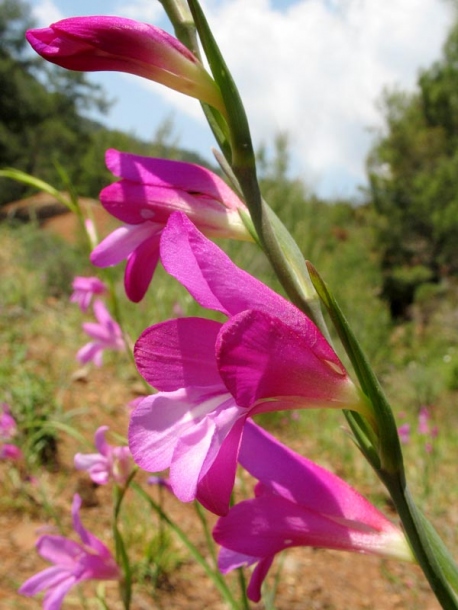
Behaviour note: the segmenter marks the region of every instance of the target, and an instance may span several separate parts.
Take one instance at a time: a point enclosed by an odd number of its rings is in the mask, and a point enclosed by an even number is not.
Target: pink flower
[[[0,441],[5,441],[9,440],[15,436],[17,432],[17,425],[15,420],[11,414],[10,408],[7,403],[0,403]]]
[[[225,108],[219,88],[197,58],[175,38],[155,26],[120,17],[104,16],[90,16],[68,18],[53,24],[48,28],[28,30],[25,37],[37,53],[47,60],[67,69],[81,71],[117,71],[130,73],[152,80],[209,104],[225,115]]]
[[[0,446],[0,460],[4,460],[17,461],[23,459],[23,453],[21,449],[17,446],[13,444],[6,443],[2,443]]]
[[[230,237],[238,239],[251,239],[240,217],[239,210],[247,211],[243,203],[220,178],[205,168],[189,163],[144,157],[108,149],[106,156],[106,163],[111,172],[122,179],[103,189],[100,194],[101,203],[109,213],[126,224],[113,232],[94,249],[91,255],[91,261],[95,266],[104,267],[116,264],[127,258],[128,262],[125,273],[125,292],[132,301],[137,302],[143,298],[151,280],[158,262],[160,234],[171,213],[180,209],[209,237]]]
[[[147,483],[150,485],[156,485],[165,489],[171,493],[173,493],[173,490],[169,480],[167,477],[163,477],[155,475],[153,475],[147,479]]]
[[[157,324],[144,331],[135,345],[135,359],[140,374],[160,392],[144,399],[132,414],[129,431],[129,444],[134,459],[140,467],[151,472],[158,472],[170,467],[170,481],[175,494],[182,502],[196,498],[211,511],[223,515],[227,510],[235,476],[237,456],[246,419],[259,413],[278,410],[317,407],[356,409],[367,414],[365,401],[348,376],[338,357],[313,323],[293,305],[238,267],[214,244],[205,238],[183,214],[176,213],[170,219],[161,239],[161,257],[166,270],[180,281],[201,305],[221,312],[230,318],[226,323],[200,318],[181,318]]]
[[[88,471],[91,478],[94,482],[100,485],[106,484],[111,480],[122,485],[125,483],[132,469],[132,464],[130,451],[128,447],[124,446],[113,446],[107,443],[105,439],[105,434],[109,428],[106,426],[102,426],[97,429],[94,439],[96,448],[99,453],[87,454],[77,453],[74,458],[75,469]]]
[[[20,448],[13,444],[3,441],[9,441],[15,437],[17,433],[17,425],[15,420],[11,414],[10,408],[7,403],[0,403],[0,460],[7,460],[16,461],[23,458],[23,454]]]
[[[427,406],[422,406],[419,413],[418,418],[418,433],[424,435],[429,435],[430,431],[429,427],[430,413]]]
[[[213,532],[214,540],[223,547],[219,559],[219,568],[224,573],[243,565],[257,564],[248,587],[248,598],[255,602],[261,599],[261,586],[276,554],[285,549],[296,546],[309,546],[373,554],[412,561],[413,557],[403,533],[361,495],[337,476],[295,453],[253,423],[247,421],[239,455],[240,464],[260,482],[256,486],[254,499],[243,501],[231,508],[226,516],[219,519]]]
[[[81,540],[81,544],[62,536],[46,535],[39,538],[36,545],[38,552],[42,557],[55,565],[40,572],[26,581],[19,589],[19,593],[28,596],[32,596],[46,589],[43,605],[44,610],[59,610],[65,596],[74,585],[86,580],[116,580],[120,578],[120,571],[112,555],[106,546],[96,537],[82,526],[79,515],[79,510],[81,506],[81,499],[78,494],[73,497],[72,510],[73,527]]]
[[[101,295],[106,293],[107,289],[104,283],[96,277],[84,277],[76,276],[72,282],[73,292],[70,298],[70,301],[78,304],[83,312],[86,312],[94,295]]]
[[[120,351],[125,349],[125,345],[120,327],[112,318],[102,301],[98,300],[94,302],[94,313],[99,323],[84,323],[82,326],[84,331],[94,340],[88,343],[79,350],[76,357],[83,364],[93,361],[96,366],[102,366],[102,360],[103,350],[108,349],[116,350]]]
[[[410,437],[410,424],[406,423],[404,423],[398,427],[398,431],[399,437],[401,442],[405,444],[409,443]]]

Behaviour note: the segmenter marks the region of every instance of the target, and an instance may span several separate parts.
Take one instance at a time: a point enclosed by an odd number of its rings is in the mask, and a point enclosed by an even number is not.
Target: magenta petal
[[[189,402],[186,395],[186,391],[181,389],[175,392],[155,394],[142,400],[132,413],[128,432],[129,445],[134,461],[143,469],[150,472],[159,472],[169,467],[172,461],[173,454],[181,428],[185,425],[183,421],[190,410]]]
[[[136,249],[139,245],[152,236],[160,233],[162,226],[151,222],[144,222],[139,225],[127,225],[116,229],[97,245],[90,255],[90,259],[93,264],[99,267],[105,267],[115,265],[123,260]]]
[[[262,585],[273,562],[275,556],[269,556],[260,560],[258,564],[255,568],[252,573],[247,591],[248,598],[252,601],[258,603],[261,599],[261,589]]]
[[[374,531],[370,533],[352,532],[348,526],[337,523],[324,515],[313,511],[275,495],[266,495],[252,500],[244,501],[232,507],[228,514],[219,520],[213,532],[216,542],[235,551],[261,557],[273,555],[291,546],[310,546],[349,550],[354,550],[360,545],[356,542],[360,539],[378,538],[379,533]]]
[[[52,566],[41,571],[30,578],[22,584],[18,591],[21,594],[28,596],[32,596],[40,592],[49,587],[53,587],[69,578],[69,573],[66,569],[59,566]],[[71,583],[68,588],[72,587]]]
[[[136,248],[129,257],[126,267],[124,280],[126,293],[129,299],[134,302],[139,302],[144,296],[151,281],[159,259],[159,245],[160,233],[151,236]]]
[[[285,324],[279,319],[260,311],[245,311],[231,318],[222,328],[217,343],[217,361],[221,376],[239,405],[249,407],[265,399],[285,397],[283,403],[293,402],[291,406],[316,406],[322,404],[342,409],[342,386],[347,386],[348,378],[340,360],[313,323],[304,316],[304,325],[300,331]],[[257,411],[269,409],[269,404],[264,406]],[[279,405],[273,405],[277,410]]]
[[[203,195],[209,199],[221,202],[230,209],[237,209],[243,204],[230,188],[217,175],[201,166],[195,164],[173,160],[143,156],[120,152],[110,148],[106,153],[106,165],[113,174],[130,182],[175,189]]]
[[[197,486],[202,473],[203,466],[210,449],[215,431],[215,427],[210,418],[205,418],[198,422],[185,434],[178,439],[171,466],[169,479],[173,490],[178,499],[185,503],[194,500],[196,497]]]
[[[229,509],[230,498],[233,490],[237,466],[237,459],[246,417],[242,417],[232,425],[233,426],[229,433],[222,443],[219,451],[212,465],[204,477],[199,481],[196,498],[206,509],[218,515],[223,515],[227,513]]]
[[[303,505],[316,512],[322,511],[325,507],[325,513],[340,522],[352,521],[353,528],[366,526],[381,531],[390,527],[390,524],[384,516],[351,486],[334,474],[291,450],[252,421],[246,420],[239,456],[239,462],[250,474],[275,493],[285,498]]]
[[[173,391],[183,387],[196,386],[211,386],[221,384],[221,380],[216,365],[214,353],[217,334],[221,327],[220,323],[210,320],[198,318],[181,318],[157,324],[146,329],[136,342],[134,352],[136,364],[140,373],[150,385],[161,391]]]
[[[76,559],[84,551],[81,545],[67,538],[60,536],[46,535],[39,538],[36,545],[37,551],[43,558],[63,568],[64,567],[73,568]]]
[[[244,271],[237,267],[223,251],[200,233],[184,214],[177,212],[170,217],[161,237],[161,260],[168,273],[182,283],[196,300],[204,307],[232,315],[244,310],[253,308],[279,315],[284,321],[295,325],[302,324],[304,315],[290,303]]]

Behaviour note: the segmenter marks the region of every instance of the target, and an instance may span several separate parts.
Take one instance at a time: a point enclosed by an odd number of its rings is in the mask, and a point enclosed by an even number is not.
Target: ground
[[[414,566],[372,557],[332,551],[300,548],[290,550],[284,556],[275,604],[276,610],[383,610],[406,609],[434,610],[439,608],[420,571]],[[18,595],[15,590],[20,583],[46,565],[35,552],[34,545],[37,535],[46,529],[43,520],[35,519],[33,507],[27,513],[12,503],[0,512],[0,526],[3,534],[0,540],[0,555],[3,559],[0,571],[0,608],[32,609],[41,607],[38,599],[28,599]],[[226,608],[215,588],[197,564],[187,557],[184,549],[176,542],[176,551],[181,557],[179,564],[162,579],[153,597],[146,592],[144,586],[134,597],[131,610],[156,609],[199,610],[203,608],[222,609]],[[69,439],[59,445],[59,472],[44,473],[44,488],[53,498],[54,510],[68,514],[73,493],[77,491],[84,497],[86,505],[82,512],[83,523],[108,540],[110,511],[109,491],[106,487],[94,489],[83,473],[77,473],[72,469],[71,458],[75,450],[75,441]],[[86,374],[78,374],[67,391],[66,404],[69,409],[79,404],[87,405],[90,418],[84,417],[86,433],[95,422],[108,421],[111,428],[120,431],[127,424],[128,414],[125,404],[135,396],[136,382],[129,384],[112,379],[109,371],[92,369]],[[201,549],[205,549],[204,537],[196,532],[197,522],[192,506],[181,504],[170,496],[165,498],[165,509],[190,535]],[[117,609],[122,607],[117,599],[116,587],[109,582],[109,608]],[[67,598],[64,608],[83,608],[81,599],[74,595]],[[43,498],[30,486],[31,503],[43,504]],[[110,413],[99,413],[101,396],[104,404],[111,404]],[[269,606],[252,604],[253,609],[260,610]],[[2,476],[6,477],[6,468],[3,464]],[[53,484],[54,479],[59,482],[57,489]],[[108,525],[100,531],[100,523]]]

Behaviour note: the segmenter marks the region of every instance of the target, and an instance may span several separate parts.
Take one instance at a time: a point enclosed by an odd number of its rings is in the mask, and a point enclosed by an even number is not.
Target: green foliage
[[[378,245],[382,252],[382,267],[384,274],[383,294],[389,301],[393,317],[405,317],[414,300],[417,288],[426,282],[438,282],[445,276],[458,273],[458,97],[456,86],[458,75],[458,22],[452,29],[443,50],[443,57],[419,76],[417,93],[407,94],[396,90],[385,93],[382,102],[386,130],[376,143],[368,159],[368,167],[372,199],[378,214],[377,225]]]

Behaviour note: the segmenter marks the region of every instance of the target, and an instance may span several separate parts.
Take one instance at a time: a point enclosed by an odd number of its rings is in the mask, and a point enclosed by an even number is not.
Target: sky
[[[428,67],[441,56],[441,49],[454,18],[452,2],[445,0],[203,0],[202,5],[244,101],[255,147],[272,145],[276,134],[287,133],[290,139],[291,175],[302,179],[309,188],[324,198],[356,197],[366,184],[365,159],[377,133],[383,126],[380,99],[384,89],[398,87],[405,91],[414,91],[419,69]],[[111,127],[124,130],[146,139],[152,139],[159,125],[171,118],[180,147],[196,151],[209,160],[215,143],[196,101],[141,78],[118,73],[95,73],[89,78],[103,86],[109,98],[116,100],[108,114],[97,118]],[[151,23],[173,32],[158,0],[30,0],[38,27],[44,27],[62,18],[76,15],[107,14],[124,16]]]

